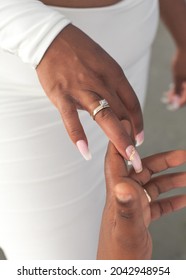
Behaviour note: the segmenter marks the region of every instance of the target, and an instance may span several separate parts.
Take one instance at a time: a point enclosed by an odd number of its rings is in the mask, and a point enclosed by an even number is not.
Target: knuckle
[[[137,99],[135,101],[134,99],[134,103],[133,101],[130,107],[130,111],[134,112],[135,113],[141,112],[140,111],[140,105]]]
[[[121,209],[119,215],[120,213],[120,216],[122,219],[129,220],[133,219],[135,215],[135,213],[133,209]]]
[[[74,107],[69,107],[71,106],[65,107],[67,106],[61,106],[61,113],[64,119],[65,118],[69,118],[71,120],[72,119],[75,112],[75,111]]]
[[[82,133],[80,129],[76,128],[70,128],[69,131],[69,135],[70,135],[72,139],[81,139],[81,137]]]
[[[79,71],[77,74],[77,79],[79,84],[83,84],[86,83],[87,79],[87,73],[84,71]]]
[[[114,72],[117,78],[117,88],[120,84],[125,83],[126,83],[126,78],[123,70],[121,66],[117,64],[115,69]]]
[[[48,91],[48,96],[56,96],[56,98],[60,98],[58,97],[61,96],[62,93],[64,93],[66,87],[65,82],[61,81],[58,81],[58,80],[53,84],[52,84]]]
[[[123,147],[127,145],[128,146],[131,141],[131,138],[127,133],[125,129],[119,128],[121,129],[117,129],[117,131],[114,136],[114,138],[116,142],[121,147],[119,148],[123,149]]]

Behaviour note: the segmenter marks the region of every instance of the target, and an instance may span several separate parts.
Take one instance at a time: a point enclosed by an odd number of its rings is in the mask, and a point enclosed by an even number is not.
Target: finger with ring
[[[99,106],[98,106],[93,110],[92,115],[92,116],[95,121],[95,116],[102,110],[106,108],[110,108],[109,104],[108,103],[105,99],[99,101]]]

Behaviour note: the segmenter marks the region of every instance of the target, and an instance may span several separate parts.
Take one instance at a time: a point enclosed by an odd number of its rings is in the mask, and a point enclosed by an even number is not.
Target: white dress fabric
[[[87,112],[80,112],[80,116],[89,141],[89,147],[93,157],[91,161],[85,161],[67,135],[59,114],[56,109],[47,98],[38,81],[36,73],[31,65],[23,63],[19,57],[0,49],[0,245],[8,259],[95,259],[96,255],[100,222],[105,196],[105,186],[103,169],[105,152],[108,141],[101,130],[91,118]],[[157,0],[124,0],[115,5],[99,8],[68,8],[48,7],[59,12],[85,32],[104,48],[121,66],[137,94],[142,106],[144,104],[151,47],[157,28],[159,16]]]

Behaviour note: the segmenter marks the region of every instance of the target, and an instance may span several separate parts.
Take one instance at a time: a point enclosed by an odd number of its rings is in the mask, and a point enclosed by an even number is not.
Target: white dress
[[[83,159],[76,148],[69,139],[58,112],[45,95],[40,85],[35,71],[31,65],[23,63],[19,57],[8,53],[4,47],[0,51],[0,245],[9,259],[96,259],[96,254],[100,222],[105,196],[105,188],[103,168],[104,164],[104,156],[108,141],[101,130],[91,118],[87,112],[80,112],[80,116],[89,141],[89,145],[93,158],[88,162]],[[68,8],[48,7],[63,14],[98,43],[120,64],[138,96],[143,108],[148,74],[149,61],[152,43],[155,36],[159,17],[158,0],[124,0],[114,5],[100,8]]]

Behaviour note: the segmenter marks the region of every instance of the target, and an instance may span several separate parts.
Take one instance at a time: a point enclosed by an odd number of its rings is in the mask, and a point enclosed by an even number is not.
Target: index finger
[[[130,160],[134,168],[136,173],[138,173],[142,171],[142,166],[140,157],[137,151],[134,146],[133,142],[131,138],[126,130],[125,126],[122,125],[122,121],[119,121],[115,114],[108,108],[103,110],[102,110],[97,114],[95,119],[96,121],[103,130],[110,140],[114,145],[119,152],[126,160]]]
[[[143,159],[142,161],[143,165],[143,171],[139,174],[135,174],[135,172],[131,170],[131,177],[137,181],[143,183],[141,184],[146,184],[151,178],[152,175],[166,170],[170,168],[176,167],[185,163],[186,163],[186,150],[177,150],[175,151],[170,151],[157,154],[148,157]]]

